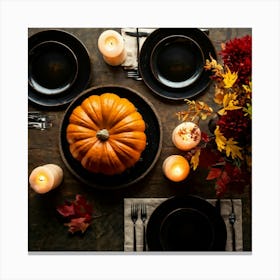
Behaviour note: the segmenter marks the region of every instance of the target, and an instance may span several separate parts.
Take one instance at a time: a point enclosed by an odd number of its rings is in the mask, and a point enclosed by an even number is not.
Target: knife
[[[234,208],[232,198],[231,201],[231,208],[232,208],[231,212],[229,216],[229,221],[231,225],[232,239],[232,250],[235,251],[236,251],[236,244],[235,231],[234,224],[236,220],[236,216],[234,212]]]
[[[148,32],[140,32],[136,33],[138,32],[125,31],[125,34],[133,37],[146,37],[150,35],[150,33]]]

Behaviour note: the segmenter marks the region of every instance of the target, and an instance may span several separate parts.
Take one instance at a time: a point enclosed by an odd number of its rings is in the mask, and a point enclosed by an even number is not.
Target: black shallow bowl
[[[150,61],[151,69],[154,76],[159,82],[166,86],[173,88],[182,88],[186,87],[190,85],[197,80],[203,71],[204,63],[204,56],[202,51],[198,44],[195,41],[188,37],[180,35],[173,35],[165,38],[158,42],[152,51]]]
[[[64,44],[56,41],[47,41],[38,44],[32,48],[29,52],[28,75],[29,85],[35,90],[40,93],[45,94],[57,94],[61,93],[70,88],[73,84],[77,76],[78,70],[78,64],[77,59],[75,55],[71,49]]]
[[[91,76],[91,64],[90,57],[88,51],[83,43],[76,37],[70,33],[60,30],[52,29],[41,31],[29,37],[28,42],[28,51],[30,51],[36,46],[40,44],[45,42],[52,41],[58,42],[64,45],[71,50],[76,58],[77,62],[77,74],[70,87],[70,85],[64,90],[55,94],[47,94],[37,91],[34,87],[29,84],[28,87],[28,95],[29,101],[39,106],[46,108],[57,108],[59,109],[66,106],[88,86]]]
[[[162,145],[162,128],[160,120],[152,104],[143,97],[137,92],[129,88],[112,85],[95,87],[86,90],[73,100],[66,110],[61,125],[59,143],[61,156],[66,166],[77,179],[87,185],[98,189],[107,190],[117,189],[127,187],[139,181],[147,175],[156,163],[159,157]],[[146,127],[145,133],[147,138],[147,144],[145,149],[142,153],[140,160],[132,167],[120,174],[111,176],[89,172],[82,166],[80,162],[73,158],[69,150],[69,145],[66,138],[66,130],[69,123],[69,118],[74,108],[81,104],[83,100],[92,95],[100,95],[107,92],[116,94],[122,98],[126,98],[133,103],[145,121]]]
[[[150,251],[224,251],[227,238],[227,233],[225,224],[223,219],[214,206],[213,206],[208,202],[206,200],[196,196],[175,196],[161,203],[154,211],[151,215],[147,225],[147,242]]]
[[[151,57],[153,50],[158,43],[171,36],[184,36],[189,38],[197,44],[202,51],[204,60],[210,59],[210,55],[216,59],[217,57],[215,49],[211,41],[205,32],[197,28],[159,28],[152,32],[145,40],[141,48],[139,60],[139,69],[144,82],[153,93],[165,99],[172,100],[182,100],[196,96],[207,89],[211,82],[210,75],[211,75],[210,71],[203,70],[200,76],[190,84],[184,87],[173,87],[165,85],[156,78],[155,77],[151,68]]]

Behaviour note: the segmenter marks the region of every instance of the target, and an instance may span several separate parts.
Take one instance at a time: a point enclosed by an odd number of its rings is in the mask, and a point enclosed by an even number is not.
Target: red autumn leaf
[[[57,210],[62,216],[67,217],[71,216],[75,214],[74,207],[74,205],[73,204],[69,205],[66,204],[58,207],[57,206]]]
[[[69,222],[65,223],[64,224],[64,225],[69,227],[69,232],[74,233],[80,230],[83,234],[88,227],[89,226],[92,219],[93,208],[91,204],[82,196],[78,194],[77,194],[74,201],[71,202],[71,205],[69,202],[64,204],[64,205],[57,207],[57,211],[63,216],[67,218]]]
[[[72,233],[74,233],[78,231],[82,231],[83,234],[88,227],[89,225],[90,224],[85,222],[85,218],[72,218],[69,223],[67,223],[63,224],[69,227],[68,231],[69,230]]]
[[[211,168],[206,179],[206,180],[210,180],[219,178],[221,176],[222,170],[219,168]]]
[[[228,175],[226,171],[223,171],[220,177],[219,178],[216,182],[216,194],[219,196],[223,194],[226,190],[229,183],[230,183],[231,179]]]
[[[83,217],[87,215],[91,215],[93,211],[92,205],[86,201],[86,199],[82,196],[78,194],[77,196],[76,194],[76,200],[74,202],[75,215],[79,217]]]

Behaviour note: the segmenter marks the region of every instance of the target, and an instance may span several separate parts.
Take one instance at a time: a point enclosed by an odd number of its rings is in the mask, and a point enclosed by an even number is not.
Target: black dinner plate
[[[190,38],[199,46],[202,51],[204,59],[204,63],[208,59],[210,59],[210,54],[213,58],[217,59],[216,51],[211,41],[205,32],[197,28],[159,28],[152,32],[145,40],[141,48],[139,60],[139,69],[144,82],[155,94],[163,98],[171,100],[182,100],[193,97],[203,92],[211,84],[210,71],[203,70],[199,77],[185,87],[172,87],[166,83],[163,83],[154,76],[151,66],[151,56],[155,47],[158,43],[166,38],[173,36],[184,36]]]
[[[226,227],[223,219],[214,206],[213,206],[203,198],[189,195],[190,196],[174,196],[161,203],[154,211],[151,215],[147,225],[147,243],[150,251],[224,251],[226,243],[227,235]]]
[[[139,181],[146,176],[156,163],[161,151],[162,143],[162,129],[160,120],[152,104],[143,97],[138,92],[126,87],[111,85],[103,86],[90,88],[81,93],[78,97],[73,100],[66,110],[61,125],[59,142],[61,155],[64,162],[73,175],[82,182],[89,186],[100,189],[107,190],[117,189],[127,187]],[[74,108],[81,104],[83,100],[92,95],[100,95],[107,92],[116,94],[122,98],[126,98],[133,103],[145,121],[146,127],[145,133],[147,138],[147,144],[145,149],[142,153],[140,160],[132,167],[120,174],[110,176],[106,175],[93,173],[88,171],[82,166],[80,162],[73,158],[70,152],[68,143],[66,137],[66,130],[69,123],[69,118]]]
[[[151,69],[154,76],[159,82],[168,87],[173,88],[182,88],[186,87],[190,85],[198,79],[201,74],[203,70],[204,64],[204,56],[200,47],[195,41],[188,37],[180,35],[173,35],[167,37],[158,42],[152,51],[150,61]]]
[[[46,87],[42,90],[38,90],[39,87],[28,85],[28,97],[31,102],[37,105],[49,108],[52,107],[57,107],[59,108],[67,105],[78,95],[84,90],[86,89],[89,83],[91,75],[91,64],[88,51],[83,43],[78,38],[71,34],[61,30],[52,29],[39,32],[29,37],[28,42],[28,51],[30,52],[36,46],[50,41],[59,43],[73,53],[78,67],[75,68],[74,62],[69,51],[68,54],[68,58],[64,57],[63,63],[72,67],[73,71],[77,71],[77,73],[65,73],[69,76],[60,76],[60,84],[62,79],[70,79],[71,81],[65,86],[63,90],[58,90],[52,91]],[[40,58],[41,62],[47,57],[49,60],[54,59],[49,56],[51,55],[61,56],[58,58],[62,60],[61,50],[56,49],[55,52],[48,48],[48,52],[44,58],[42,53]],[[41,83],[46,85],[52,81],[42,81],[43,75],[41,77]],[[30,69],[30,64],[33,60],[30,53],[29,60],[29,67]],[[47,77],[46,73],[45,77]]]

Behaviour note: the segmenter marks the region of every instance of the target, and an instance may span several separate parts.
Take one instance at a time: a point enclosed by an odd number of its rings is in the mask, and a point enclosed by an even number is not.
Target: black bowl
[[[169,36],[159,41],[152,50],[150,61],[151,69],[154,76],[159,82],[166,86],[173,88],[182,88],[188,86],[193,83],[199,78],[203,71],[204,63],[204,55],[199,45],[189,37],[181,35],[172,35],[174,36]]]
[[[73,51],[66,45],[56,41],[47,41],[39,43],[32,48],[29,52],[29,56],[28,75],[29,85],[35,90],[40,93],[50,95],[55,94],[59,94],[67,90],[72,86],[76,79],[78,71],[78,64],[77,59]]]

